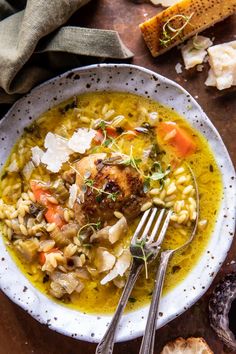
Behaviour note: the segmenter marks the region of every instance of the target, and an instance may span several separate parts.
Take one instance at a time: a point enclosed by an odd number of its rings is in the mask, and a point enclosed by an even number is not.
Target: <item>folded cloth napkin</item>
[[[104,58],[125,59],[134,56],[122,42],[117,32],[115,31],[92,29],[68,26],[61,27],[70,17],[73,13],[91,0],[30,0],[26,1],[22,0],[0,0],[0,43],[0,103],[12,103],[22,94],[26,93],[35,85],[55,75],[55,70],[52,72],[54,65],[56,69],[63,68],[68,69],[74,66],[78,66],[78,55]]]

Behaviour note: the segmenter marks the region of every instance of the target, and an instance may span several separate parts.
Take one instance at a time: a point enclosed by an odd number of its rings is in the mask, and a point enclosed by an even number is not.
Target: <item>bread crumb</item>
[[[180,337],[173,341],[167,343],[163,349],[161,353],[162,354],[214,354],[204,339],[200,337],[198,338],[191,337],[186,339]]]

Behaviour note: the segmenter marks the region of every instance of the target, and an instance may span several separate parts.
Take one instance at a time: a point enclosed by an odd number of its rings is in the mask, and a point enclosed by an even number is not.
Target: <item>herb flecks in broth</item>
[[[191,175],[186,165],[190,165],[196,177],[200,194],[200,215],[197,235],[191,245],[180,255],[173,256],[168,269],[164,291],[169,291],[189,273],[205,249],[215,223],[222,191],[220,172],[206,140],[174,111],[157,103],[132,94],[107,92],[81,95],[46,112],[27,128],[13,149],[2,173],[0,185],[0,211],[1,227],[11,253],[18,265],[37,288],[66,305],[86,312],[107,313],[114,311],[125,283],[131,261],[129,243],[143,210],[153,205],[173,209],[171,222],[162,248],[175,248],[185,242],[196,217],[196,197]],[[138,308],[149,301],[153,286],[155,266],[151,264],[142,275],[137,283],[128,306],[128,310]]]

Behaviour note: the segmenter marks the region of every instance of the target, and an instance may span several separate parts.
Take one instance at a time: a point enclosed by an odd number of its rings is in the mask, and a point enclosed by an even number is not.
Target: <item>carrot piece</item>
[[[52,194],[48,191],[42,188],[42,186],[36,181],[32,180],[31,182],[30,180],[30,185],[35,197],[36,201],[41,204],[45,206],[47,206],[48,202],[47,197],[48,197]]]
[[[104,139],[104,135],[101,129],[100,129],[96,131],[96,134],[94,138],[93,137],[93,141],[96,145],[100,145],[103,141]]]
[[[43,252],[39,252],[39,262],[41,266],[43,266],[46,260],[46,254],[56,252],[58,251],[58,248],[56,247],[54,248],[53,248],[46,252],[42,251]]]
[[[178,157],[185,157],[190,155],[196,151],[196,144],[190,134],[182,128],[179,127],[176,123],[172,122],[161,122],[158,124],[157,131],[157,136],[160,137],[163,143],[169,145],[173,148],[175,152]]]
[[[54,223],[60,228],[64,225],[66,224],[64,217],[64,211],[62,207],[61,206],[50,203],[47,206],[47,210],[44,215],[48,223]]]
[[[46,257],[45,252],[39,252],[39,262],[41,266],[43,266],[46,260]]]
[[[116,130],[117,129],[111,126],[107,126],[106,129],[106,131],[109,137],[115,138],[119,135]]]
[[[49,202],[47,198],[51,195],[50,191],[43,189],[41,185],[36,181],[31,180],[33,181],[30,181],[30,185],[35,197],[36,201],[41,204],[47,208],[47,210],[44,215],[48,223],[54,223],[60,228],[64,225],[66,224],[64,217],[64,213],[63,208],[59,205],[54,204],[50,202]]]

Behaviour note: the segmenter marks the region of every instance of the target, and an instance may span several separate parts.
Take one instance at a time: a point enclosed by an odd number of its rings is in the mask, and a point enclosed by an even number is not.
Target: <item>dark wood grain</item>
[[[70,23],[75,25],[117,30],[125,43],[135,54],[134,58],[131,62],[137,65],[143,66],[161,74],[177,82],[190,92],[198,101],[221,135],[225,143],[233,161],[236,165],[236,93],[234,89],[224,93],[207,88],[204,84],[207,74],[207,64],[203,72],[185,71],[180,75],[176,75],[175,66],[178,62],[183,63],[178,49],[173,49],[156,60],[152,58],[143,41],[137,25],[162,9],[155,8],[149,4],[136,4],[128,0],[102,0],[91,2],[88,6],[73,16]],[[96,345],[75,340],[64,336],[52,331],[45,326],[40,324],[9,300],[4,294],[0,292],[0,354],[11,354],[15,353],[22,354],[94,354]],[[214,285],[222,278],[225,273],[236,270],[236,265],[229,263],[235,259],[236,249],[236,240],[233,245],[224,264],[215,279],[212,286],[208,291],[192,308],[158,331],[156,337],[155,354],[159,354],[164,344],[168,341],[180,336],[186,337],[191,336],[203,336],[212,348],[215,354],[234,353],[223,346],[210,327],[208,319],[208,301]],[[215,37],[214,43],[220,43],[235,39],[236,27],[236,15],[229,18],[206,31],[205,34],[211,37]],[[140,338],[129,342],[116,344],[114,354],[135,354],[139,352]]]

